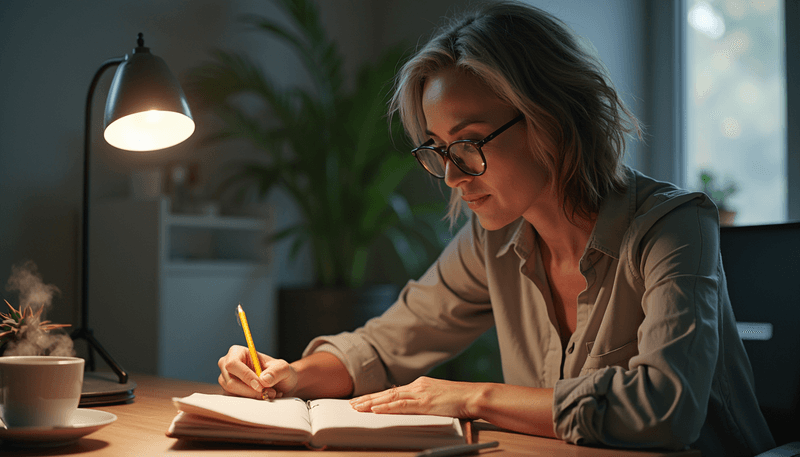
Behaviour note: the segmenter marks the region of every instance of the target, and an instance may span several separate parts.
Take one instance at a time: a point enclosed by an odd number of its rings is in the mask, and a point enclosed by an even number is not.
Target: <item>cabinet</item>
[[[256,348],[261,352],[274,354],[276,349],[276,299],[269,264],[269,251],[264,242],[269,225],[267,219],[223,216],[173,214],[170,209],[170,200],[165,197],[154,201],[136,201],[124,200],[100,202],[92,207],[90,231],[89,297],[89,325],[100,342],[126,370],[189,380],[216,382],[219,373],[217,361],[234,344],[245,344],[243,332],[236,319],[236,306],[241,303],[246,312]]]

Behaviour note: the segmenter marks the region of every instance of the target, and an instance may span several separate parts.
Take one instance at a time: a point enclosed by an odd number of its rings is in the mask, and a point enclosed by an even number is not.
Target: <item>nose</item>
[[[454,164],[452,160],[448,159],[445,164],[445,172],[444,181],[447,186],[454,189],[465,183],[471,181],[475,177],[465,173]]]

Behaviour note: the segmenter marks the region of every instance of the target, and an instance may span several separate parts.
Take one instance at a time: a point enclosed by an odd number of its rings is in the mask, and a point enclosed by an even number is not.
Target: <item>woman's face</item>
[[[482,148],[487,166],[485,173],[476,177],[465,174],[448,159],[444,181],[449,187],[461,190],[462,198],[478,217],[481,224],[487,230],[500,229],[527,213],[534,214],[547,186],[544,170],[536,164],[528,146],[526,124],[522,120],[487,143]],[[427,131],[437,147],[444,147],[457,140],[467,139],[480,141],[519,114],[517,110],[497,97],[480,79],[469,73],[450,68],[433,74],[424,84],[422,104]]]

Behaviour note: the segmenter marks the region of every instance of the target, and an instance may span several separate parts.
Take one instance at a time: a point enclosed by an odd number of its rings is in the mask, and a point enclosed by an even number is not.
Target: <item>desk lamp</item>
[[[82,227],[81,296],[81,326],[71,334],[72,340],[85,339],[88,344],[87,368],[94,370],[93,350],[97,351],[118,377],[121,385],[127,382],[128,374],[111,356],[96,339],[88,325],[88,291],[89,243],[91,112],[94,91],[103,72],[113,66],[118,66],[110,87],[105,109],[104,128],[104,139],[116,148],[132,151],[151,151],[173,146],[187,139],[193,133],[195,126],[184,94],[178,82],[162,59],[151,54],[149,48],[144,47],[143,35],[139,32],[136,47],[130,55],[110,59],[103,63],[94,76],[88,91],[85,112]]]

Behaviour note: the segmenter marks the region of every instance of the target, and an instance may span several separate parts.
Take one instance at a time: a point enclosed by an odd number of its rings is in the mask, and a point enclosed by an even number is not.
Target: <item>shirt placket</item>
[[[532,281],[534,285],[538,288],[546,304],[549,320],[548,326],[549,338],[549,343],[544,357],[545,363],[544,371],[543,375],[546,381],[546,385],[553,385],[560,379],[562,371],[564,358],[563,359],[564,349],[562,346],[550,289],[545,277],[541,256],[538,249],[534,250],[531,260],[534,262],[528,262],[528,251],[524,249],[520,249],[517,253],[520,257],[521,261],[520,266],[520,272],[526,277]]]
[[[573,367],[576,363],[575,359],[580,351],[576,351],[576,346],[578,342],[583,340],[591,310],[597,295],[596,287],[596,280],[597,276],[595,268],[596,262],[591,261],[589,255],[585,255],[581,258],[580,265],[580,269],[586,283],[586,288],[577,296],[577,316],[576,329],[573,333],[564,351],[560,375],[562,380],[565,376],[565,367]],[[570,378],[573,370],[567,370]]]

